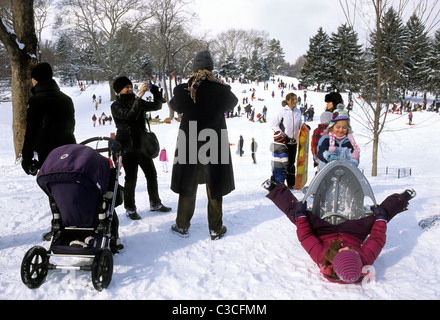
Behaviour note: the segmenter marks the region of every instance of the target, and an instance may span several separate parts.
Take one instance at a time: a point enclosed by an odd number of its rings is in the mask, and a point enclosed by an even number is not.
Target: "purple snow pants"
[[[335,225],[333,225],[323,220],[317,216],[308,212],[307,216],[312,229],[317,237],[324,235],[336,233],[343,233],[351,235],[363,240],[365,240],[370,233],[376,218],[374,215],[355,220],[346,220],[345,222]],[[269,198],[295,225],[295,214],[294,209],[298,201],[288,188],[283,184],[279,184],[265,197]],[[402,211],[406,210],[408,202],[401,194],[392,194],[385,199],[379,206],[386,210],[389,215],[389,220]]]

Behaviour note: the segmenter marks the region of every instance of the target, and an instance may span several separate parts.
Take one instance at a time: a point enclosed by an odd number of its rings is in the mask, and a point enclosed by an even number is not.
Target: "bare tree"
[[[151,0],[150,7],[153,23],[150,30],[150,35],[152,39],[152,45],[156,48],[152,48],[155,52],[157,68],[164,77],[165,82],[165,75],[169,74],[169,84],[164,86],[169,108],[169,118],[174,118],[174,112],[169,105],[169,99],[171,98],[172,84],[171,74],[175,74],[175,57],[182,51],[190,46],[194,39],[187,34],[185,30],[189,29],[188,23],[194,18],[195,14],[187,11],[189,0]]]
[[[33,1],[27,0],[11,0],[9,4],[7,0],[0,3],[2,9],[0,12],[0,40],[5,47],[10,61],[12,74],[11,81],[12,104],[13,110],[13,135],[15,153],[18,159],[23,145],[26,126],[26,112],[28,100],[30,96],[31,83],[30,78],[31,71],[36,61],[37,38],[35,33]],[[13,16],[8,16],[7,12],[11,12]],[[7,9],[10,4],[11,11]]]
[[[49,9],[53,9],[52,5],[54,0],[35,0],[34,7],[35,25],[37,36],[38,45],[37,50],[37,55],[38,61],[41,61],[41,52],[42,34],[43,30],[49,26],[51,26],[47,22],[48,15]]]
[[[244,43],[246,43],[247,37],[247,31],[240,29],[229,29],[228,31],[222,32],[217,35],[213,44],[213,49],[218,55],[224,59],[226,59],[231,56],[237,58],[243,55],[244,51]]]
[[[139,39],[139,33],[147,29],[145,23],[151,16],[147,8],[145,1],[141,0],[63,0],[61,4],[65,13],[62,15],[63,19],[62,23],[68,25],[69,33],[81,40],[92,45],[99,65],[102,71],[108,78],[111,99],[115,100],[115,94],[112,88],[114,79],[124,74],[126,71],[127,62],[131,62],[138,53],[138,51],[134,50],[134,46]],[[123,39],[118,38],[122,28],[124,32]]]
[[[361,95],[361,100],[357,101],[363,113],[365,118],[359,121],[371,132],[372,150],[372,176],[377,176],[380,135],[384,132],[388,113],[389,106],[392,102],[390,92],[393,88],[394,84],[401,75],[405,64],[411,56],[412,52],[416,49],[414,44],[409,44],[403,57],[394,57],[391,62],[392,68],[392,72],[384,73],[385,66],[383,58],[382,37],[383,35],[381,25],[384,21],[384,17],[388,8],[392,6],[400,16],[416,14],[427,28],[428,33],[439,23],[440,11],[438,8],[438,0],[418,0],[411,1],[412,8],[409,0],[371,0],[367,1],[357,0],[339,0],[341,6],[348,22],[351,26],[355,28],[357,18],[363,19],[363,28],[365,28],[365,33],[371,36],[376,40],[369,45],[373,45],[372,52],[374,52],[374,60],[376,78],[374,89]],[[361,78],[365,78],[364,74]]]

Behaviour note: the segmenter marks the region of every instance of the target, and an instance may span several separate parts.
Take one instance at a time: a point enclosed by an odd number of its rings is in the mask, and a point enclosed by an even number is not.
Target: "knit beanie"
[[[281,131],[275,131],[274,134],[274,142],[281,143],[285,143],[285,133]]]
[[[39,82],[44,81],[51,80],[53,76],[53,72],[51,66],[46,62],[42,62],[44,63],[37,64],[33,69],[31,73],[31,78],[32,78]]]
[[[347,111],[339,109],[340,110],[335,111],[332,113],[330,122],[328,127],[328,131],[330,131],[331,127],[333,127],[337,121],[344,120],[350,121],[350,118]],[[351,131],[350,129],[349,131]]]
[[[197,52],[194,58],[192,68],[192,72],[196,72],[200,70],[207,70],[212,71],[214,67],[214,63],[213,59],[209,50],[203,50],[198,52]]]
[[[358,253],[352,250],[342,250],[337,254],[333,260],[332,265],[333,265],[333,269],[342,281],[348,283],[354,283],[358,281],[361,276],[362,263],[358,254]]]
[[[331,122],[332,114],[331,112],[327,111],[326,111],[322,113],[320,117],[320,122],[323,124],[329,124]]]
[[[128,85],[132,85],[132,83],[128,78],[123,76],[116,79],[113,84],[113,87],[117,95],[119,93],[124,87]]]

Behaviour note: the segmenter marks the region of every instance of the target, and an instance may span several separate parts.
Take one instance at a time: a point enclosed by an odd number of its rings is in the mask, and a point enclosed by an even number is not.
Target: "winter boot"
[[[119,238],[115,240],[113,238],[110,242],[110,248],[112,253],[114,254],[119,253],[120,250],[124,249],[124,245],[122,244],[120,239]]]
[[[171,228],[172,232],[178,235],[183,238],[188,238],[189,236],[189,231],[188,233],[189,228],[182,228],[178,226],[176,225],[178,224],[173,224]]]
[[[407,189],[402,193],[401,194],[408,202],[416,196],[416,191],[413,189]]]
[[[217,240],[223,237],[226,232],[227,232],[227,228],[224,226],[222,226],[220,230],[216,232],[214,230],[210,230],[211,241],[212,240]]]
[[[158,203],[160,204],[150,205],[150,211],[158,212],[162,212],[166,213],[171,211],[172,209],[172,208],[164,206],[162,203]]]
[[[130,219],[135,220],[139,220],[142,218],[137,214],[136,210],[128,209],[126,210],[126,214]]]
[[[266,189],[267,191],[271,192],[280,182],[277,180],[276,180],[272,175],[270,179],[268,179],[262,183],[262,187]]]
[[[51,241],[53,234],[53,233],[54,232],[50,231],[48,232],[47,232],[42,235],[42,239],[45,241]]]

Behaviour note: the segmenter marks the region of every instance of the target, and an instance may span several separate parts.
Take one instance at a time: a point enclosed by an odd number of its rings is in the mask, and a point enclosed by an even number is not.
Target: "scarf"
[[[336,138],[336,136],[334,133],[330,132],[329,134],[330,140],[330,144],[329,151],[330,153],[334,153],[336,152],[335,141],[336,139],[340,141],[346,137],[345,135],[341,137]],[[359,147],[356,143],[353,136],[349,133],[347,136],[353,147],[353,152],[360,148]]]
[[[184,90],[188,90],[193,101],[196,103],[196,96],[197,90],[202,82],[206,80],[224,85],[221,81],[217,79],[211,71],[207,70],[199,70],[198,72],[194,72],[192,73],[190,81],[188,82],[188,86],[189,87]]]

